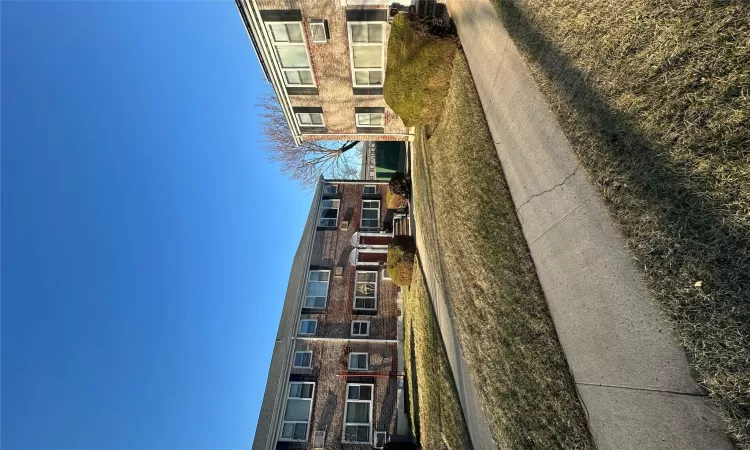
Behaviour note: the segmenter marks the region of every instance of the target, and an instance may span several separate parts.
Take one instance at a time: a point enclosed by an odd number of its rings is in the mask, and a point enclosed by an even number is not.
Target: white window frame
[[[338,217],[340,209],[340,199],[325,199],[321,201],[321,208],[320,215],[318,221],[318,226],[328,228],[334,228],[338,226]],[[335,209],[336,211],[336,218],[324,218],[323,215],[324,211],[328,209]],[[324,220],[328,221],[332,220],[334,221],[331,226],[329,221],[324,226],[323,222]],[[327,207],[325,205],[327,201],[331,206]],[[332,205],[335,204],[335,208]]]
[[[302,319],[300,322],[300,327],[298,331],[298,335],[305,336],[309,336],[316,335],[317,333],[317,319]],[[311,333],[307,332],[302,332],[303,325],[304,324],[302,323],[309,322],[315,323],[314,324],[315,331]]]
[[[363,186],[362,195],[377,195],[377,185],[365,185]],[[367,192],[368,188],[372,188],[372,192]]]
[[[350,333],[351,337],[368,337],[370,334],[370,321],[366,320],[353,320],[351,324]],[[354,328],[355,328],[355,324],[359,324],[360,326],[360,331],[361,329],[361,324],[366,324],[367,326],[367,332],[363,334],[361,333],[355,333]]]
[[[328,292],[330,284],[330,270],[310,270],[308,274],[308,278],[306,286],[305,299],[303,307],[307,308],[316,309],[324,309],[327,305],[327,300]],[[326,291],[324,297],[324,305],[321,307],[312,306],[308,306],[308,299],[313,298],[317,298],[321,296],[308,296],[309,288],[309,284],[312,282],[318,283],[322,283],[322,281],[311,281],[312,273],[321,273],[323,272],[328,273],[328,278],[326,282]]]
[[[369,353],[363,352],[350,352],[348,356],[348,369],[354,371],[369,371]],[[352,367],[352,356],[360,356],[365,355],[365,368]]]
[[[356,271],[355,276],[355,280],[354,299],[353,308],[356,310],[377,310],[378,302],[378,271],[366,271]],[[359,282],[360,284],[359,277],[360,274],[375,274],[375,281],[364,281],[360,283],[374,283],[374,291],[373,296],[365,296],[357,295],[357,289]],[[373,299],[373,308],[361,307],[357,307],[357,299],[362,299],[366,300]]]
[[[310,112],[308,113],[295,113],[295,120],[296,120],[299,127],[325,127],[325,121],[324,116],[322,112]],[[306,124],[302,123],[300,116],[303,114],[310,114],[308,115],[316,114],[320,116],[320,119],[321,123],[319,124],[312,124],[314,123]]]
[[[338,193],[338,185],[329,184],[325,184],[324,187],[323,194],[326,195],[337,195]]]
[[[380,213],[381,205],[380,200],[362,200],[360,216],[360,229],[365,230],[375,230],[380,228]],[[372,220],[371,218],[365,219],[364,217],[364,213],[365,209],[369,210],[377,209],[377,218]],[[369,220],[367,221],[375,220],[376,226],[365,226],[363,223],[364,220]],[[373,208],[371,207],[365,208],[365,203],[373,204],[373,202],[377,203],[377,208]]]
[[[307,442],[309,437],[311,417],[315,395],[315,382],[304,382],[290,381],[287,386],[287,391],[281,418],[282,425],[279,431],[279,441],[292,442]],[[311,394],[309,398],[310,402],[310,410],[308,414],[308,418],[306,422],[302,421],[288,421],[284,420],[284,415],[286,412],[287,404],[290,399],[307,399],[307,397],[290,397],[290,392],[292,385],[312,385]],[[299,439],[283,438],[283,426],[288,423],[297,424],[302,423],[306,423],[306,435],[304,439]]]
[[[350,65],[353,87],[382,87],[384,83],[385,73],[385,66],[386,62],[385,55],[387,42],[386,35],[386,22],[380,21],[364,21],[362,22],[347,22],[347,27],[349,43],[350,57]],[[355,70],[370,71],[376,71],[378,68],[370,68],[356,69],[354,66],[354,59],[353,55],[355,46],[375,46],[380,44],[381,48],[381,84],[373,84],[357,85]],[[379,24],[382,28],[382,42],[378,43],[354,43],[352,36],[352,25],[359,25],[362,24]]]
[[[373,447],[376,448],[383,448],[384,446],[388,441],[388,432],[386,431],[376,431],[375,433],[375,437],[373,443]],[[384,444],[380,446],[376,445],[378,444],[378,437],[379,435],[383,435],[382,444]]]
[[[355,121],[357,127],[362,127],[383,128],[385,125],[385,113],[355,113]],[[381,125],[363,124],[360,121],[360,115],[369,115],[367,116],[377,115],[381,116]]]
[[[304,27],[301,22],[277,22],[265,22],[269,40],[274,48],[272,52],[277,65],[281,73],[281,78],[285,86],[294,87],[315,87],[315,72],[313,72],[312,62],[310,59],[310,51],[307,47],[307,38]],[[307,57],[307,67],[285,68],[281,66],[281,59],[277,53],[275,47],[280,46],[293,46],[296,45],[303,45],[305,48],[305,54]],[[271,25],[298,25],[302,34],[302,42],[278,42],[274,40],[273,33],[271,29]],[[292,84],[287,81],[286,76],[286,72],[298,72],[304,70],[309,70],[312,78],[312,84]]]
[[[293,368],[309,369],[312,368],[312,364],[313,352],[308,350],[306,351],[295,351],[293,361]],[[309,364],[310,365],[306,366],[297,365],[297,355],[299,354],[309,354]]]
[[[346,387],[345,402],[345,407],[343,419],[342,440],[343,443],[361,444],[372,444],[373,429],[372,422],[373,410],[374,404],[375,388],[374,384],[347,383]],[[349,403],[369,403],[369,423],[346,422]],[[367,426],[369,429],[369,441],[353,441],[347,440],[346,429],[347,426]],[[370,400],[350,399],[349,396],[349,388],[355,386],[366,386],[370,388]]]

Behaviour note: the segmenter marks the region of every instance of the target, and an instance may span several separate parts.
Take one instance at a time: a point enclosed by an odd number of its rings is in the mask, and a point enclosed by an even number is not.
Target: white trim
[[[328,39],[327,40],[326,25],[326,21],[322,20],[318,21],[310,21],[309,25],[309,29],[311,38],[311,42],[316,43],[326,43]],[[315,33],[314,28],[319,27],[322,29],[323,40],[315,40]]]
[[[354,297],[353,308],[356,310],[377,310],[378,290],[378,271],[361,271],[357,270],[355,274],[355,280]],[[374,283],[374,291],[372,296],[367,296],[357,295],[357,288],[359,283],[367,284]],[[357,307],[357,299],[369,300],[373,300],[373,307]],[[359,282],[359,274],[375,274],[375,281],[365,281]]]
[[[302,22],[290,21],[269,21],[264,23],[266,31],[272,51],[270,52],[281,74],[281,78],[284,86],[289,87],[317,87],[315,79],[315,74],[312,67],[305,29]],[[300,46],[304,46],[307,60],[307,67],[301,68],[284,68],[278,55],[276,48],[278,46]],[[296,42],[278,42],[274,40],[273,33],[271,29],[271,25],[288,25],[295,24],[300,27],[302,38],[302,43]],[[285,72],[300,71],[307,70],[311,73],[312,84],[292,84],[288,83]]]
[[[292,442],[306,442],[309,437],[311,417],[315,395],[315,382],[303,382],[291,381],[286,384],[286,389],[283,408],[281,410],[282,415],[281,416],[280,425],[279,441]],[[291,386],[296,384],[299,385],[312,385],[313,387],[309,398],[310,402],[310,409],[308,414],[308,418],[306,422],[300,421],[290,421],[284,420],[284,415],[289,399],[308,399],[308,397],[290,397],[289,393]],[[304,440],[285,438],[283,436],[283,428],[285,423],[292,423],[297,424],[302,423],[306,423],[306,435]]]
[[[377,195],[377,185],[371,184],[366,184],[368,185],[363,185],[362,194],[363,195]],[[365,192],[367,188],[373,188],[374,190],[375,191],[371,193]]]
[[[361,204],[360,221],[360,229],[371,230],[380,229],[380,216],[381,204],[380,200],[375,200],[363,199]],[[370,218],[364,219],[364,213],[365,209],[369,210],[377,210],[377,218],[375,219]],[[366,220],[370,221],[375,220],[376,226],[366,226],[362,223]],[[373,208],[371,207],[365,208],[365,203],[373,204],[373,202],[377,203],[377,208]]]
[[[369,353],[363,352],[350,352],[348,355],[348,369],[355,371],[369,371]],[[356,367],[352,367],[352,356],[361,356],[363,355],[365,356],[365,367],[363,368]]]
[[[383,128],[385,125],[385,113],[355,113],[355,122],[357,127],[362,127],[366,128],[370,127],[375,128]],[[360,123],[360,115],[367,115],[371,116],[373,115],[377,115],[381,116],[381,125],[364,124]]]
[[[318,320],[316,319],[303,319],[300,321],[300,325],[298,329],[298,335],[303,336],[313,336],[317,334],[317,324]],[[302,332],[302,324],[305,322],[312,322],[316,325],[314,326],[315,330],[313,333]]]
[[[340,199],[322,199],[321,204],[318,220],[318,226],[328,228],[336,228],[338,225],[338,217],[340,210]],[[326,218],[322,217],[324,211],[329,209],[336,209],[336,218]],[[324,225],[320,222],[324,220],[328,221],[335,220],[332,225],[328,222],[329,224]],[[326,202],[330,202],[328,207],[324,206]],[[333,206],[335,203],[335,208]]]
[[[330,270],[309,270],[308,275],[307,282],[305,288],[305,298],[303,302],[303,308],[318,309],[324,309],[327,305],[327,301],[328,291],[330,283]],[[312,273],[324,273],[322,272],[328,273],[328,279],[325,281],[326,285],[326,291],[324,296],[324,305],[321,307],[312,306],[308,306],[307,302],[308,298],[318,298],[322,296],[308,296],[309,285],[311,281],[310,279]],[[322,283],[322,281],[315,280],[311,282],[319,283]]]
[[[370,321],[368,320],[353,320],[351,324],[350,333],[351,337],[368,337],[370,334]],[[367,332],[364,334],[355,334],[354,329],[355,323],[356,323],[360,324],[360,331],[361,329],[361,324],[368,324],[367,325]]]
[[[295,119],[299,127],[325,127],[324,113],[320,112],[309,112],[303,113],[298,111],[295,115]],[[313,123],[309,124],[303,124],[300,119],[300,114],[306,114],[311,115],[316,114],[320,116],[321,124],[315,124]]]
[[[353,87],[371,87],[376,86],[381,87],[384,85],[385,71],[385,65],[386,61],[385,57],[387,40],[386,37],[386,22],[378,21],[364,21],[362,22],[347,22],[347,29],[349,42],[350,58],[350,67]],[[373,84],[357,85],[355,70],[368,71],[377,71],[377,68],[366,68],[356,69],[354,66],[354,61],[353,52],[355,46],[376,46],[381,45],[381,65],[380,69],[381,73],[380,84]],[[368,42],[364,43],[354,43],[352,37],[352,25],[359,25],[362,24],[377,24],[381,25],[382,31],[382,42],[378,43],[372,43]]]
[[[295,351],[293,359],[293,368],[297,368],[308,369],[312,368],[312,363],[313,353],[310,349],[305,351]],[[310,365],[306,366],[297,365],[297,355],[299,354],[309,354],[309,364]]]
[[[363,444],[372,444],[372,434],[373,426],[372,428],[373,419],[372,421],[374,403],[375,385],[373,384],[347,383],[346,387],[345,402],[345,407],[343,419],[342,440],[343,443]],[[369,423],[346,422],[349,403],[369,403]],[[346,439],[346,429],[347,425],[354,426],[367,426],[369,430],[369,441],[350,441]],[[370,400],[350,399],[349,396],[349,388],[355,386],[366,386],[370,388]]]

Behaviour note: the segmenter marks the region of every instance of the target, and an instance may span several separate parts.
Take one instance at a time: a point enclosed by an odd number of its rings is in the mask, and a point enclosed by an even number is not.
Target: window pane
[[[289,42],[302,43],[304,42],[302,34],[301,24],[286,24],[287,33],[289,37]]]
[[[287,439],[299,440],[303,440],[306,438],[307,430],[307,423],[284,423],[282,431],[282,438]]]
[[[289,36],[287,30],[286,24],[271,23],[269,27],[274,41],[279,42],[289,42]]]
[[[297,115],[299,123],[302,125],[307,125],[311,124],[312,119],[311,118],[311,114],[307,113],[298,113]]]
[[[367,28],[368,30],[368,43],[379,43],[383,42],[383,26],[380,24],[368,24]]]
[[[371,114],[370,117],[370,125],[373,126],[382,126],[383,124],[383,115],[381,114]]]
[[[349,402],[347,406],[346,421],[348,423],[369,423],[370,405],[371,404],[367,403]]]
[[[369,74],[369,84],[372,85],[381,85],[382,83],[382,72],[380,71],[371,71],[367,73]]]
[[[311,271],[309,276],[309,280],[312,281],[328,281],[329,277],[329,272],[327,271]]]
[[[372,398],[372,387],[370,386],[360,386],[359,395],[359,399],[362,400],[371,400]]]
[[[378,218],[379,210],[371,209],[364,209],[362,213],[362,217],[366,219],[376,219]]]
[[[350,386],[349,385],[347,398],[350,399],[359,399],[359,396],[360,386]]]
[[[287,84],[302,84],[302,81],[300,77],[300,71],[286,71],[284,72],[287,82]]]
[[[284,418],[285,421],[308,421],[312,401],[308,399],[288,399],[287,402]]]
[[[355,71],[355,79],[356,85],[371,85],[370,81],[369,72],[367,71]]]
[[[289,397],[296,398],[311,398],[312,394],[313,384],[297,383],[291,383],[289,390]]]
[[[364,126],[368,126],[370,123],[370,114],[358,113],[357,116],[357,123],[360,125]]]
[[[353,42],[358,43],[366,43],[368,38],[367,24],[351,24],[352,38]]]
[[[355,46],[353,49],[353,62],[355,68],[382,68],[382,46]]]
[[[305,71],[298,71],[299,76],[302,84],[310,85],[314,84],[313,81],[313,76],[311,71],[303,70]]]
[[[357,275],[357,281],[366,281],[373,282],[377,281],[377,272],[358,272]]]
[[[311,113],[312,124],[315,125],[323,125],[322,114],[318,113],[313,113],[312,115]]]
[[[276,51],[283,68],[307,68],[308,66],[306,50],[303,45],[289,45],[285,46],[277,46]]]

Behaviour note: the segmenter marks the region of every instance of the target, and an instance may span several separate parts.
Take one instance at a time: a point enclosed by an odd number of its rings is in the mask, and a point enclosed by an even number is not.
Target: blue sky
[[[251,445],[291,261],[309,208],[310,194],[286,179],[264,158],[254,103],[266,84],[233,2],[2,2],[2,449],[247,449]]]

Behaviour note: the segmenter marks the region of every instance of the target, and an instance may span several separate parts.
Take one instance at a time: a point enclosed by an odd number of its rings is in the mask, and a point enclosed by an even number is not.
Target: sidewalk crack
[[[521,208],[528,204],[533,199],[540,196],[553,191],[559,187],[563,185],[572,177],[577,173],[580,167],[580,164],[577,164],[573,172],[564,178],[561,182],[546,190],[531,196],[524,202],[520,206],[516,208],[516,212],[520,213]]]
[[[598,383],[576,382],[577,385],[591,386],[600,387],[613,388],[651,392],[671,394],[692,396],[699,397],[706,397],[706,394],[699,392],[687,392],[665,389],[632,386],[622,385],[606,384]]]

